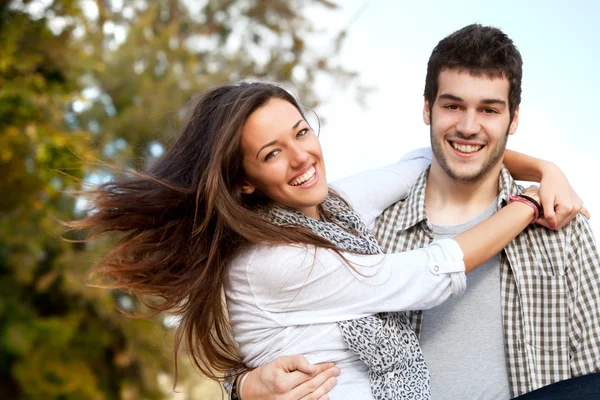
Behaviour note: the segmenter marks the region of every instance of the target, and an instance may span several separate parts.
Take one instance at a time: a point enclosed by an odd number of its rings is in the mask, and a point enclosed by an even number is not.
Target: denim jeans
[[[522,395],[515,398],[515,400],[600,400],[600,372],[582,376],[569,379],[552,384]]]

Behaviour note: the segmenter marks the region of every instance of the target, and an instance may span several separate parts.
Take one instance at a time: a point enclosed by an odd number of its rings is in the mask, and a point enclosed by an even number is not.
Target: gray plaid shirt
[[[502,251],[500,265],[500,280],[505,352],[511,391],[514,397],[554,382],[600,370],[600,259],[594,238],[586,219],[579,215],[560,231],[554,231],[535,225],[529,226]],[[389,207],[378,220],[374,233],[385,253],[406,251],[426,246],[434,240],[431,226],[426,217],[425,207],[426,171],[420,177],[406,199]],[[499,180],[498,209],[507,204],[509,197],[523,191],[514,181],[507,169],[503,167]],[[421,312],[408,313],[415,332],[419,336],[423,317]]]

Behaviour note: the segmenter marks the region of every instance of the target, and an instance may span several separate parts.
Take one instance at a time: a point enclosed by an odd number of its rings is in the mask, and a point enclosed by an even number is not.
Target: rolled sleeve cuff
[[[445,274],[450,274],[451,282],[451,287],[452,297],[460,295],[465,291],[466,287],[465,265],[463,260],[464,254],[458,243],[452,239],[441,239],[434,242],[430,245],[438,247],[441,253],[441,257],[434,257],[436,258],[431,264],[429,268],[431,273],[436,275]]]

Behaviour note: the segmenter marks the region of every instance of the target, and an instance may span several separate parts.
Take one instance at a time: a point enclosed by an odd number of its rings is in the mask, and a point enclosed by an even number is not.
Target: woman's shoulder
[[[257,244],[249,247],[240,252],[234,259],[229,272],[231,282],[243,282],[251,286],[253,294],[261,296],[275,293],[288,285],[303,284],[307,275],[315,265],[315,254],[321,251],[315,247],[302,244],[276,245],[270,244]]]
[[[278,264],[294,259],[301,256],[303,257],[312,252],[314,255],[314,246],[302,244],[268,244],[262,243],[248,246],[240,251],[233,261],[233,266],[242,266],[261,265],[273,263]]]

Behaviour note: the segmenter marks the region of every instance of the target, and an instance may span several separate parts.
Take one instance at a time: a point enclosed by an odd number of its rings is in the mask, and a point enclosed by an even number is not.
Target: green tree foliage
[[[86,286],[87,271],[111,243],[109,238],[89,244],[62,242],[63,228],[59,221],[71,220],[84,212],[72,192],[80,188],[79,179],[95,182],[111,177],[109,171],[83,161],[98,159],[127,167],[143,167],[159,154],[180,120],[182,106],[195,94],[211,86],[244,77],[277,80],[296,92],[309,107],[319,103],[314,86],[322,76],[347,82],[355,76],[334,63],[339,44],[334,38],[324,39],[307,18],[311,10],[335,10],[336,4],[326,0],[295,1],[291,0],[154,0],[44,0],[0,1],[0,397],[10,399],[166,399],[171,371],[170,340],[160,319],[152,321],[128,319],[116,310],[115,303],[129,311],[139,306],[127,295]],[[199,377],[190,375],[181,387],[186,390]],[[81,239],[81,233],[69,233],[71,239]]]

